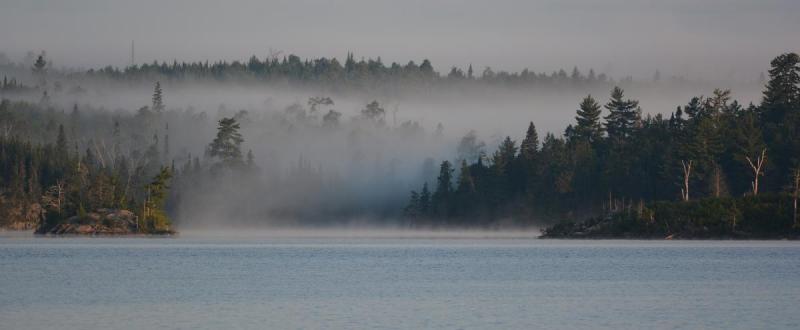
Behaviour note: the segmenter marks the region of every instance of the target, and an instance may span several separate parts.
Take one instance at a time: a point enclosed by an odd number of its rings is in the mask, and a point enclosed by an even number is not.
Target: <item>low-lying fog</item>
[[[123,126],[123,134],[169,137],[170,159],[179,168],[193,157],[203,158],[207,147],[216,134],[216,122],[223,117],[235,117],[241,125],[244,152],[252,151],[263,182],[245,181],[222,186],[217,183],[193,182],[182,189],[181,202],[173,209],[182,228],[228,222],[230,218],[278,224],[296,224],[298,218],[316,219],[334,217],[351,224],[374,224],[376,219],[394,218],[400,214],[411,189],[419,189],[423,182],[434,185],[440,161],[477,157],[458,153],[458,142],[473,129],[485,146],[476,152],[492,153],[499,142],[507,135],[520,142],[530,121],[536,124],[541,138],[548,131],[560,136],[568,124],[573,123],[578,102],[589,93],[605,104],[612,84],[584,87],[551,88],[486,86],[474,85],[422,90],[417,89],[367,92],[332,92],[323,88],[275,86],[252,84],[165,81],[162,85],[167,112],[164,123],[152,132],[135,132]],[[762,86],[757,82],[714,85],[704,82],[653,82],[625,83],[627,97],[638,99],[645,114],[668,114],[694,96],[711,93],[714,88],[732,88],[734,98],[745,104],[759,101]],[[76,104],[78,108],[115,114],[134,114],[136,110],[150,104],[154,86],[149,83],[128,84],[116,83],[101,84],[83,81],[84,94],[52,93],[49,98],[55,108],[69,113]],[[83,146],[107,139],[112,123],[97,123],[103,127],[82,127],[75,137]],[[374,99],[385,109],[384,124],[365,121],[360,111]],[[330,96],[334,105],[320,105],[316,111],[310,110],[307,100],[315,96]],[[331,109],[341,113],[338,126],[326,127],[323,118]],[[37,94],[24,97],[38,103]],[[65,79],[64,85],[78,84]],[[131,144],[129,151],[138,148]]]

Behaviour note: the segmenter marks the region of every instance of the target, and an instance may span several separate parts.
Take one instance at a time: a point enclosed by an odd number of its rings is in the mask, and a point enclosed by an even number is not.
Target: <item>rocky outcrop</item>
[[[69,217],[52,226],[42,226],[36,230],[36,234],[49,235],[127,235],[139,233],[137,222],[138,218],[134,213],[128,210],[108,209],[99,209],[94,212],[91,212],[82,217],[78,216]]]

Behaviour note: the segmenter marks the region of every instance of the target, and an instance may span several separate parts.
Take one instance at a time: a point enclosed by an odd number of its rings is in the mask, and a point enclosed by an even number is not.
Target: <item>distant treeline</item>
[[[302,59],[294,54],[279,58],[275,56],[262,60],[253,55],[247,62],[234,61],[200,62],[155,62],[151,64],[133,65],[122,69],[110,66],[97,70],[87,71],[89,76],[109,77],[121,80],[151,80],[155,78],[164,78],[177,80],[188,79],[238,80],[245,78],[262,81],[271,81],[301,83],[319,82],[333,84],[348,84],[360,86],[368,86],[375,83],[428,83],[465,81],[511,84],[534,84],[551,85],[608,83],[611,79],[604,73],[596,74],[592,68],[587,73],[583,73],[575,66],[570,73],[563,69],[549,73],[538,73],[525,69],[519,72],[494,71],[489,67],[473,69],[472,64],[465,68],[451,67],[446,74],[436,71],[430,61],[426,59],[419,63],[412,61],[405,64],[394,63],[384,64],[380,58],[356,60],[351,52],[343,64],[335,58]]]
[[[629,210],[651,202],[753,196],[765,193],[792,193],[796,204],[800,173],[800,59],[796,53],[782,54],[773,60],[761,104],[744,106],[732,100],[729,90],[715,90],[712,95],[695,97],[669,115],[643,116],[637,101],[626,97],[618,86],[613,89],[608,100],[601,105],[591,94],[578,103],[575,123],[567,127],[562,136],[547,134],[540,145],[535,123],[530,123],[525,137],[519,144],[508,136],[492,155],[484,155],[474,135],[465,136],[459,147],[460,158],[454,164],[449,161],[442,162],[437,180],[412,192],[405,213],[408,224],[420,226],[443,226],[448,225],[493,226],[512,218],[515,224],[531,224],[540,219],[577,219],[585,216]]]

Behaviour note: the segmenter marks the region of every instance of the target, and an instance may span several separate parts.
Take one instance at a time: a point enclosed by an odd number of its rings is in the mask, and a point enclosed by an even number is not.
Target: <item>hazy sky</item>
[[[446,72],[451,65],[517,70],[527,67],[537,71],[549,71],[562,67],[594,68],[616,76],[629,75],[649,78],[657,68],[665,74],[678,74],[696,78],[700,75],[717,79],[755,79],[758,73],[766,70],[770,59],[781,52],[800,50],[800,0],[642,0],[638,1],[548,0],[441,1],[427,0],[392,1],[384,0],[326,1],[301,0],[272,1],[242,0],[217,1],[203,0],[0,0],[0,50],[16,60],[29,50],[46,50],[57,66],[99,67],[106,65],[126,65],[130,59],[130,42],[136,40],[136,62],[163,60],[247,59],[253,53],[263,58],[272,49],[307,57],[334,56],[342,59],[348,50],[365,57],[381,56],[384,62],[430,59],[439,72]]]

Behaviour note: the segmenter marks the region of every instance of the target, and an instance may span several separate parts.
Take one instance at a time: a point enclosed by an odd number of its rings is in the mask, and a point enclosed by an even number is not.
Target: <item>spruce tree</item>
[[[603,131],[602,125],[600,124],[601,106],[593,99],[591,95],[587,95],[580,104],[576,115],[577,125],[575,128],[575,133],[578,138],[591,143],[595,143],[600,141],[602,137]]]
[[[160,82],[156,82],[156,84],[154,88],[154,92],[152,98],[152,110],[157,113],[160,113],[164,111],[163,94]]]
[[[159,172],[146,187],[147,192],[145,201],[143,206],[143,210],[144,227],[154,232],[169,230],[170,224],[170,220],[164,209],[169,188],[169,182],[172,178],[172,174],[168,167],[162,167]]]
[[[473,204],[475,201],[476,186],[475,181],[470,170],[470,166],[467,164],[466,160],[462,160],[458,178],[457,181],[457,186],[455,192],[455,199],[454,212],[458,215],[469,215],[469,211],[473,208]]]
[[[769,71],[769,78],[761,107],[765,137],[771,151],[769,166],[778,168],[772,175],[765,177],[765,185],[774,187],[786,185],[792,174],[791,169],[800,166],[800,56],[794,53],[787,53],[776,57],[771,63],[772,67]]]
[[[452,193],[452,178],[454,170],[450,162],[446,160],[441,163],[439,175],[437,178],[437,186],[432,198],[434,209],[433,209],[436,216],[445,218],[449,216],[450,212]]]
[[[762,105],[764,116],[767,121],[776,123],[782,120],[788,111],[794,110],[800,112],[800,57],[795,53],[788,53],[778,56],[770,62],[772,67],[769,71],[769,78],[764,95]]]
[[[537,151],[538,151],[538,143],[539,145],[538,134],[536,128],[533,122],[530,122],[527,130],[526,135],[522,142],[520,146],[520,154],[525,161],[530,161],[534,159]]]
[[[425,217],[430,216],[431,212],[431,194],[427,182],[424,184],[419,197],[419,212],[421,216]]]
[[[65,132],[63,124],[59,124],[58,133],[56,143],[56,153],[59,158],[59,161],[66,161],[68,154],[68,143]]]
[[[240,126],[234,118],[222,118],[219,122],[217,136],[209,145],[209,156],[218,158],[221,165],[230,166],[236,166],[241,165],[243,160],[240,145],[244,140],[239,132]]]
[[[606,123],[606,129],[610,138],[616,142],[620,142],[630,136],[636,124],[640,119],[640,111],[638,107],[638,101],[629,99],[624,99],[624,91],[618,87],[614,87],[611,93],[611,99],[604,107],[609,110],[609,114],[605,117]]]

